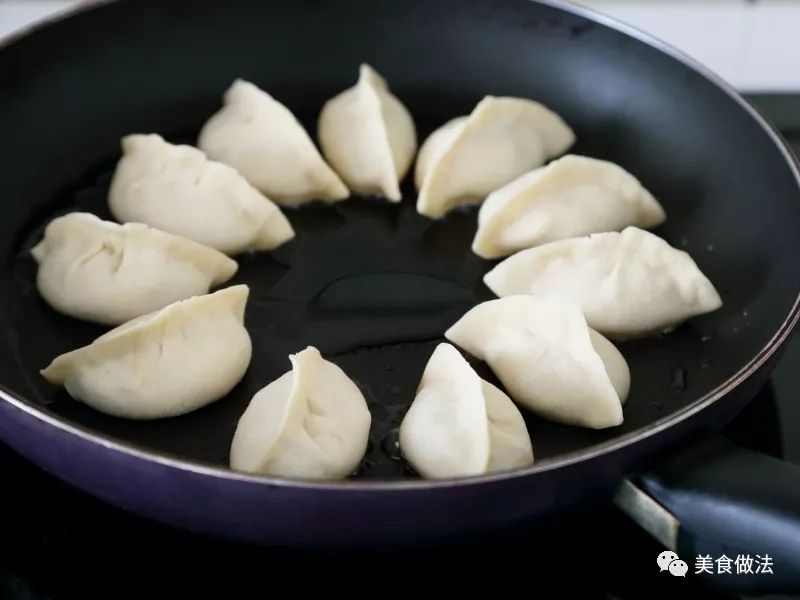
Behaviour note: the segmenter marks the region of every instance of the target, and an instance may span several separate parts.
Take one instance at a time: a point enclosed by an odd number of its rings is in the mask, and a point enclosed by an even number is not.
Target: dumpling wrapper
[[[364,64],[360,66],[360,76],[357,84],[334,97],[325,104],[319,118],[318,133],[321,148],[326,159],[353,192],[381,195],[396,203],[402,199],[399,184],[411,165],[417,146],[416,132],[413,120],[408,110],[390,91],[384,79],[368,65]]]
[[[503,299],[485,302],[474,307],[445,333],[446,338],[488,364],[514,400],[544,418],[562,423],[597,429],[620,425],[623,420],[622,406],[626,399],[630,385],[630,374],[626,361],[615,347],[598,333],[591,331],[578,308],[568,304],[530,296],[511,296]]]
[[[44,300],[57,311],[76,318],[103,324],[116,325],[159,309],[180,300],[207,293],[210,287],[222,284],[234,275],[238,267],[236,262],[218,251],[190,240],[136,223],[122,225],[102,220],[91,214],[75,212],[55,219],[47,225],[43,239],[30,251],[38,264],[37,287]]]
[[[157,135],[133,134],[122,139],[123,155],[117,166],[109,192],[109,207],[113,216],[120,222],[138,222],[184,237],[231,255],[253,250],[271,250],[293,238],[295,234],[289,222],[276,205],[262,195],[231,167],[208,159],[201,151],[190,146],[170,144]]]
[[[120,326],[101,336],[89,345],[57,357],[41,374],[50,382],[65,387],[70,396],[106,414],[133,419],[156,419],[188,413],[223,397],[239,382],[248,367],[251,357],[251,340],[243,324],[244,312],[249,290],[246,285],[237,285],[213,293],[180,301],[149,315],[139,317]]]
[[[418,212],[431,218],[438,218],[457,206],[482,202],[490,193],[526,172],[543,164],[547,160],[563,153],[574,143],[574,133],[558,115],[541,104],[527,99],[487,96],[479,103],[468,117],[459,117],[450,121],[432,133],[422,145],[417,161],[415,175],[416,186],[420,190],[417,205]]]
[[[365,399],[358,388],[338,366],[324,359],[316,348],[310,347],[289,357],[293,368],[257,393],[240,419],[232,443],[230,457],[230,468],[242,471],[282,477],[317,479],[340,479],[348,476],[357,468],[367,448],[371,417]]]
[[[477,231],[472,247],[474,252],[483,258],[492,259],[510,255],[518,251],[554,241],[595,233],[621,230],[628,226],[647,228],[656,227],[665,221],[666,215],[662,207],[635,177],[614,163],[577,155],[567,155],[544,166],[527,173],[490,194],[480,208]]]
[[[688,253],[674,248],[658,236],[634,227],[628,227],[622,232],[609,232],[554,242],[517,253],[500,263],[484,277],[485,284],[500,297],[523,294],[551,297],[578,305],[592,328],[614,339],[627,339],[670,329],[691,317],[716,310],[723,304],[719,294]]]
[[[404,456],[419,474],[426,478],[451,478],[473,476],[495,471],[519,468],[531,465],[534,459],[530,438],[522,415],[507,395],[491,384],[481,379],[459,352],[449,344],[443,343],[438,345],[427,364],[415,398],[402,422],[399,433],[400,447]]]
[[[306,131],[288,108],[251,83],[237,79],[225,93],[223,108],[209,119],[201,131],[197,145],[211,158],[232,166],[254,186],[277,203],[295,205],[315,200],[336,201],[349,197],[349,191],[333,170],[325,162]]]

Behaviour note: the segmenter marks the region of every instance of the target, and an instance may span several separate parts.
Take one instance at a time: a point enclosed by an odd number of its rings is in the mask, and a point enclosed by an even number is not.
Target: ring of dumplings
[[[397,436],[404,458],[421,476],[434,479],[463,477],[526,467],[535,461],[531,438],[518,404],[543,418],[570,425],[598,429],[620,425],[632,380],[623,354],[606,338],[623,339],[667,330],[692,317],[721,307],[719,294],[691,257],[648,231],[666,220],[664,208],[634,175],[612,162],[566,153],[576,136],[561,116],[535,100],[486,95],[468,115],[449,120],[425,138],[415,162],[416,211],[433,220],[465,205],[480,204],[472,250],[483,259],[504,259],[484,276],[485,285],[499,297],[473,307],[444,333],[446,339],[489,366],[505,390],[482,379],[453,345],[441,342],[430,357]],[[375,70],[362,63],[357,83],[325,102],[316,124],[320,150],[288,107],[251,83],[236,79],[224,94],[222,108],[203,125],[195,147],[171,144],[157,134],[125,136],[107,199],[118,225],[81,212],[54,218],[31,253],[38,264],[37,288],[49,306],[68,316],[117,327],[88,345],[57,357],[41,373],[50,383],[63,386],[72,397],[110,415],[132,419],[153,419],[181,415],[224,397],[245,376],[253,346],[243,318],[250,288],[242,284],[208,293],[234,276],[239,265],[229,255],[274,249],[294,239],[295,231],[279,206],[341,201],[353,193],[401,202],[400,184],[414,163],[418,137],[412,115]],[[270,476],[315,479],[344,479],[358,468],[368,445],[371,415],[359,386],[311,345],[289,357],[292,369],[257,392],[238,421],[230,451],[231,469]]]

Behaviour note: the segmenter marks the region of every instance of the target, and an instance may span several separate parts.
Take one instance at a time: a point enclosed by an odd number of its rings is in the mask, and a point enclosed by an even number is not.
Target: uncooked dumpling
[[[318,132],[321,147],[326,159],[353,192],[380,195],[398,203],[401,199],[399,184],[409,169],[415,153],[417,143],[414,123],[410,114],[403,104],[391,93],[384,79],[365,63],[360,67],[359,83],[329,100],[324,106],[319,119]]]
[[[50,382],[64,387],[71,396],[106,414],[133,419],[153,419],[180,415],[202,407],[226,395],[244,375],[251,359],[251,341],[242,321],[249,290],[246,285],[237,285],[211,294],[180,301],[158,311],[132,320],[99,337],[89,345],[57,357],[41,374]]]
[[[416,165],[415,180],[419,193],[417,209],[421,214],[436,219],[457,206],[482,202],[487,195],[526,172],[543,164],[549,159],[566,151],[574,143],[574,134],[561,118],[543,105],[533,101],[519,98],[486,96],[475,108],[469,116],[453,119],[431,134],[422,145]]]
[[[446,338],[488,364],[514,400],[543,417],[558,422],[597,429],[619,425],[623,421],[622,406],[629,392],[630,378],[627,364],[617,349],[598,333],[590,330],[579,309],[567,303],[529,296],[512,296],[502,299],[485,302],[473,308],[445,333]]]
[[[190,146],[169,144],[157,135],[137,135],[126,136],[122,141],[123,156],[118,165],[109,191],[109,207],[115,218],[122,222],[138,222],[185,237],[231,255],[251,250],[270,250],[295,237],[293,229],[278,207],[262,195],[231,167],[207,159],[202,152]]]
[[[348,190],[336,174],[323,160],[310,137],[288,108],[251,83],[237,79],[224,95],[224,107],[207,121],[200,134],[198,145],[211,158],[232,166],[255,187],[279,204],[299,204],[314,200],[337,201],[349,196]]]
[[[635,177],[614,163],[576,155],[567,155],[545,166],[529,172],[490,194],[480,208],[477,230],[472,249],[483,258],[491,259],[510,255],[518,251],[553,241],[595,233],[620,230],[631,225],[643,228],[652,228],[662,223],[667,218],[663,208]]]
[[[318,479],[341,479],[354,472],[366,451],[371,420],[371,416],[363,396],[358,388],[338,366],[324,359],[316,348],[309,347],[291,357],[292,369],[265,387],[256,394],[239,421],[231,447],[230,466],[236,470],[284,477]]]
[[[515,254],[499,264],[484,277],[486,285],[500,297],[519,294],[531,294],[556,298],[579,306],[591,327],[615,340],[640,336],[672,328],[691,317],[716,310],[723,304],[714,287],[687,253],[674,248],[654,234],[629,226],[622,233],[612,232],[554,242]]]
[[[237,263],[220,252],[187,239],[134,223],[122,225],[101,220],[89,213],[72,213],[52,220],[46,228],[43,240],[31,250],[38,264],[37,283],[40,294],[55,310],[73,317],[103,324],[116,325],[159,309],[180,300],[207,293],[210,287],[217,286],[231,278],[237,270]]]
[[[400,427],[400,447],[404,456],[419,474],[427,478],[444,478],[474,476],[494,471],[526,467],[534,462],[530,438],[522,415],[506,394],[488,382],[482,380],[455,348],[448,343],[438,345],[428,362],[416,395]]]

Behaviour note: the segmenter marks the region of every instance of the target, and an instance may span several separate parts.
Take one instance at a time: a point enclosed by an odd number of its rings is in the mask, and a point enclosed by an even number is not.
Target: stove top
[[[558,586],[559,596],[614,599],[641,598],[714,598],[713,594],[692,578],[669,577],[657,571],[656,558],[662,547],[613,507],[600,503],[545,527],[462,542],[458,546],[366,553],[358,551],[314,552],[249,546],[205,537],[154,523],[109,506],[54,479],[23,460],[0,444],[0,469],[4,484],[0,494],[0,599],[26,600],[180,596],[245,597],[273,592],[275,581],[308,591],[309,585],[322,584],[332,591],[362,591],[365,587],[372,593],[402,588],[430,591],[434,580],[443,583],[446,591],[490,580],[496,587],[523,582],[537,595]],[[725,432],[741,444],[800,463],[800,340],[790,344],[771,381]],[[800,153],[800,95],[751,97]]]

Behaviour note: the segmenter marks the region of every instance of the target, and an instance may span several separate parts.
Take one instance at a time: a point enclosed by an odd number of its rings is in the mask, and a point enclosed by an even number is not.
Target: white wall
[[[0,0],[0,38],[16,30],[49,15],[68,8],[74,5],[80,4],[80,0]]]
[[[800,0],[578,0],[582,4],[615,17],[661,38],[701,61],[739,88],[750,91],[800,91]],[[0,36],[58,10],[80,3],[80,0],[0,0]]]
[[[702,62],[739,88],[751,91],[800,91],[800,0],[580,0],[579,3],[619,19],[661,38]]]

